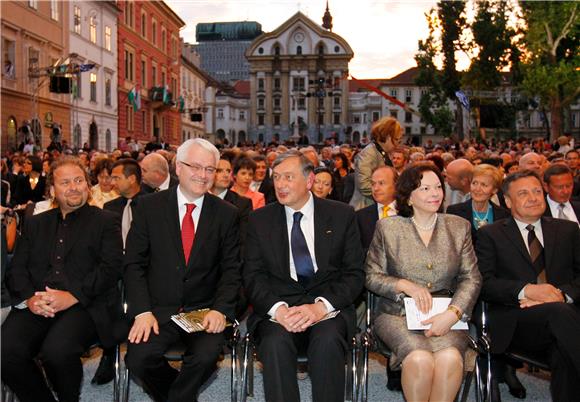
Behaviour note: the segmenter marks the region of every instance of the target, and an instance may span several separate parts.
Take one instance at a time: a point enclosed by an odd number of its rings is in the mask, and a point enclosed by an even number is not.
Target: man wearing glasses
[[[121,317],[117,314],[120,301],[117,283],[121,277],[122,257],[122,243],[120,226],[112,213],[87,204],[89,196],[88,175],[77,158],[63,157],[52,165],[48,181],[53,190],[58,208],[27,218],[23,232],[17,246],[7,280],[14,308],[2,327],[2,381],[14,391],[21,402],[55,402],[54,397],[45,380],[43,371],[36,362],[37,357],[59,401],[79,401],[83,370],[80,358],[84,351],[98,340],[105,348],[114,346],[120,340],[114,325]]]
[[[126,241],[125,279],[129,318],[134,320],[129,336],[127,363],[133,375],[140,378],[146,390],[155,401],[195,401],[200,388],[213,372],[224,342],[224,331],[227,321],[234,321],[236,299],[240,286],[240,266],[238,224],[238,212],[235,207],[208,192],[212,185],[220,156],[218,150],[206,140],[197,138],[186,141],[178,148],[176,170],[179,181],[178,186],[143,197],[134,212],[132,225]],[[209,309],[203,323],[205,331],[187,333],[171,320],[171,315],[205,308]],[[163,355],[170,346],[181,340],[186,346],[180,373],[170,366]]]

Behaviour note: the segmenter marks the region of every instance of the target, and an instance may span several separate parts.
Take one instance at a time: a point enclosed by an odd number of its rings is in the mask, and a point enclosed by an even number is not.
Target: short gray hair
[[[220,159],[220,154],[217,148],[210,142],[202,138],[196,138],[192,139],[189,139],[180,145],[177,150],[176,157],[177,161],[190,163],[184,160],[186,155],[192,146],[197,145],[201,147],[207,151],[213,153],[215,160],[215,164],[217,167],[217,164]]]
[[[292,149],[278,155],[271,168],[274,169],[286,160],[294,157],[299,158],[302,171],[303,175],[307,178],[314,171],[314,167],[311,162],[304,154],[297,150]]]

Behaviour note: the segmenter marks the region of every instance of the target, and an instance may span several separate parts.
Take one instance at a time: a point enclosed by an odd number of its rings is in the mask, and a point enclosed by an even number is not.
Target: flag
[[[95,64],[93,63],[89,64],[83,64],[79,65],[79,68],[80,72],[86,72],[92,70],[95,66]]]
[[[140,94],[138,90],[137,92],[137,87],[133,87],[133,88],[128,94],[128,99],[131,104],[133,107],[134,111],[138,111],[141,106]]]
[[[185,101],[183,96],[180,96],[179,99],[179,112],[182,113],[184,112],[185,106]]]
[[[469,100],[468,98],[464,92],[460,90],[459,90],[455,92],[455,94],[459,101],[465,109],[466,108],[469,112],[470,108]]]
[[[169,95],[167,86],[166,84],[163,88],[163,96],[162,100],[164,104],[170,103],[169,102]]]

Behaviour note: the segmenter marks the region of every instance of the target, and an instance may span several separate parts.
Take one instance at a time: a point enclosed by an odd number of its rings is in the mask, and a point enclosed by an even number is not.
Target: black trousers
[[[510,347],[511,350],[537,352],[548,351],[551,371],[551,393],[553,401],[571,401],[576,400],[580,394],[580,309],[575,305],[560,303],[547,303],[518,311],[517,324]]]
[[[171,321],[160,326],[158,336],[152,332],[147,342],[137,344],[129,343],[126,362],[132,374],[142,381],[143,385],[156,402],[191,402],[196,400],[201,386],[207,381],[214,371],[225,340],[224,334],[211,334],[204,332],[188,334]],[[184,354],[180,372],[171,367],[163,355],[174,344],[181,340],[185,344],[186,350]]]
[[[13,309],[10,313],[2,327],[1,351],[2,373],[2,381],[12,389],[21,402],[54,402],[54,398],[35,359],[39,358],[48,379],[60,402],[79,402],[83,371],[81,357],[85,350],[97,341],[97,334],[94,322],[87,311],[78,303],[67,310],[57,313],[54,318],[46,318],[32,313],[27,309]]]
[[[345,380],[345,371],[347,344],[346,339],[346,323],[340,314],[333,319],[323,321],[311,327],[303,333],[289,333],[282,325],[266,320],[260,322],[256,329],[256,338],[258,346],[258,355],[264,367],[263,374],[265,394],[267,402],[300,402],[300,398],[296,374],[297,370],[297,355],[300,350],[306,350],[308,361],[308,371],[312,384],[313,402],[344,402]]]

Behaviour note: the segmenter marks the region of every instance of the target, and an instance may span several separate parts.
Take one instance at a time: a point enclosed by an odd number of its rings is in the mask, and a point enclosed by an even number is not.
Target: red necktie
[[[182,223],[181,233],[183,249],[185,257],[186,264],[187,266],[195,235],[195,227],[192,215],[193,210],[197,206],[194,204],[186,204],[187,209],[184,217]]]

